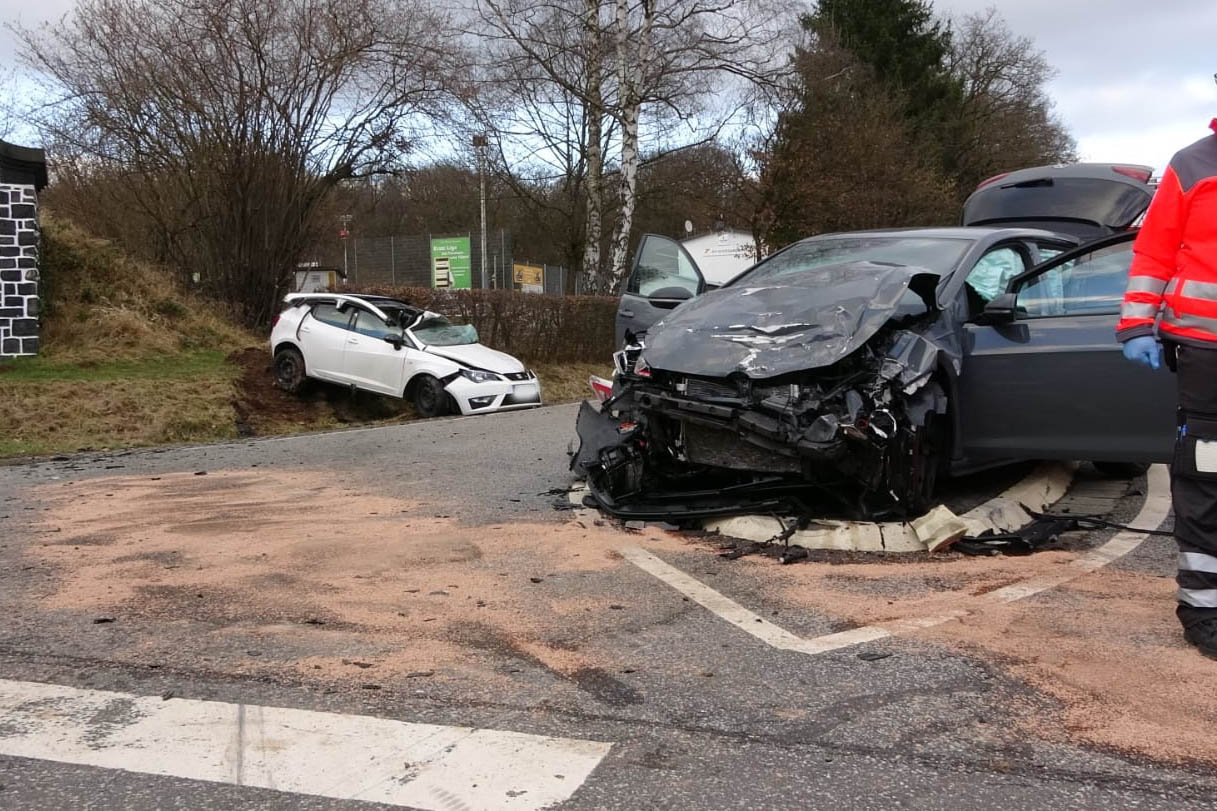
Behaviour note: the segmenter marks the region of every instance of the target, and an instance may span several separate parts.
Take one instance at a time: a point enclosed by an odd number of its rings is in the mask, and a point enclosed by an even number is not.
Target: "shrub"
[[[531,362],[607,362],[614,350],[614,322],[618,302],[616,298],[595,296],[562,296],[503,290],[450,290],[414,287],[405,288],[367,287],[354,292],[391,296],[444,315],[456,322],[471,324],[476,328],[483,343]]]

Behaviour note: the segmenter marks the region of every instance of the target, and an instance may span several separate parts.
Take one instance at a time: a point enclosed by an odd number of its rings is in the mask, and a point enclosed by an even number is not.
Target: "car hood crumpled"
[[[693,298],[647,332],[643,357],[651,368],[716,378],[738,373],[754,378],[765,378],[830,365],[857,350],[896,314],[912,281],[920,275],[933,273],[923,268],[864,262],[810,270],[750,286],[746,281]]]
[[[514,373],[524,371],[525,367],[521,362],[512,356],[479,344],[467,344],[447,346],[426,346],[426,352],[451,360],[468,367],[500,373]]]

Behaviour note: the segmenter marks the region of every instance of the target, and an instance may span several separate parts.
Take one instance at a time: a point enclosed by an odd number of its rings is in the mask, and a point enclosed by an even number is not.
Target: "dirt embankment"
[[[262,347],[248,347],[231,353],[226,360],[241,370],[235,384],[233,406],[238,434],[244,436],[276,434],[327,428],[349,424],[403,421],[416,418],[410,404],[401,400],[319,383],[310,383],[300,395],[290,394],[277,387],[274,381],[269,351]]]

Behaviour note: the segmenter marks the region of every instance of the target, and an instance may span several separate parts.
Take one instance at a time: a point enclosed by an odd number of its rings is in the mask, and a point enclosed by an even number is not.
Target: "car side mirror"
[[[383,337],[384,341],[392,345],[396,350],[400,351],[403,347],[405,343],[404,337],[399,334],[390,334]]]
[[[679,286],[668,286],[653,291],[648,297],[649,303],[656,307],[670,309],[692,298],[694,294],[686,288]]]
[[[1016,317],[1017,296],[1013,293],[1001,293],[988,302],[976,320],[979,324],[988,325],[995,325],[1012,323]]]

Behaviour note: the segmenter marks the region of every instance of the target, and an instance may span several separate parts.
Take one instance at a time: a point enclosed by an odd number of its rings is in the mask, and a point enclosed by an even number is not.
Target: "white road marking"
[[[653,554],[638,547],[628,547],[621,550],[621,554],[632,563],[701,605],[728,622],[737,626],[773,647],[788,650],[795,650],[802,643],[802,639],[747,609],[689,575],[668,564]]]
[[[372,717],[208,701],[162,698],[0,679],[0,754],[328,797],[444,811],[452,809],[542,809],[569,799],[610,750],[610,743],[489,730],[410,723]]]
[[[801,638],[772,623],[641,548],[629,547],[621,551],[628,560],[727,621],[775,648],[815,655],[944,624],[968,615],[970,611],[962,609],[928,617],[909,618],[861,627],[808,639]],[[974,598],[985,602],[1008,603],[1027,598],[1075,579],[1105,566],[1129,553],[1143,542],[1147,536],[1129,529],[1118,533],[1103,545],[1071,561],[1068,570],[1057,575],[1032,577]],[[1154,465],[1148,472],[1148,490],[1144,504],[1138,514],[1128,526],[1132,529],[1151,530],[1160,526],[1169,514],[1171,503],[1168,469],[1163,465]]]

